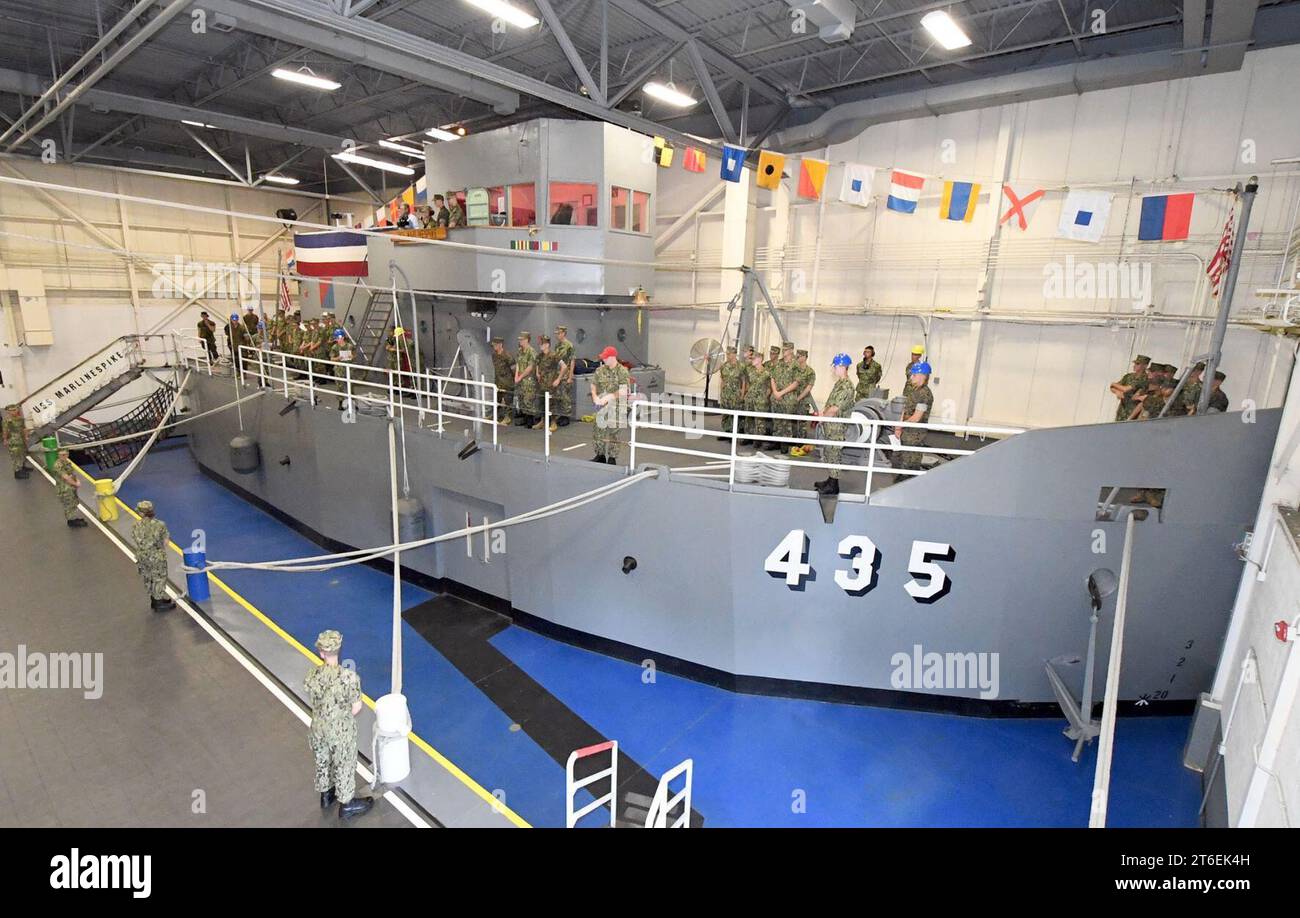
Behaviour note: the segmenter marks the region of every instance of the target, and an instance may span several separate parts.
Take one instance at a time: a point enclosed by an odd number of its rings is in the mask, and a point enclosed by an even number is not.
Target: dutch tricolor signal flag
[[[1058,227],[1058,236],[1065,238],[1094,243],[1100,242],[1110,212],[1113,194],[1108,192],[1072,190],[1067,195]]]
[[[890,191],[887,202],[887,209],[906,214],[915,213],[924,181],[924,176],[897,169],[893,169],[891,176]]]
[[[361,233],[346,231],[328,231],[316,233],[295,234],[294,238],[297,272],[302,275],[320,277],[345,276],[368,276],[367,253],[367,237]]]
[[[1193,202],[1195,197],[1194,192],[1164,195],[1147,195],[1142,198],[1138,237],[1140,241],[1172,241],[1188,239]]]
[[[840,196],[840,200],[853,205],[865,207],[870,205],[872,198],[872,187],[876,170],[871,166],[854,163],[845,163]]]
[[[1006,208],[1000,219],[1000,224],[1009,224],[1022,230],[1027,230],[1028,224],[1044,195],[1046,190],[1031,185],[1019,186],[1002,184],[1002,194]]]
[[[720,178],[725,181],[740,182],[744,166],[746,152],[744,148],[724,144],[720,168]]]

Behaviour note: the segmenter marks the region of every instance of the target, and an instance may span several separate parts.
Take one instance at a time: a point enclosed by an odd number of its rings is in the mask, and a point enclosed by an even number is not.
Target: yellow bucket
[[[95,489],[98,501],[98,517],[100,521],[106,522],[117,521],[119,512],[114,490],[114,483],[112,479],[96,479],[95,484]]]

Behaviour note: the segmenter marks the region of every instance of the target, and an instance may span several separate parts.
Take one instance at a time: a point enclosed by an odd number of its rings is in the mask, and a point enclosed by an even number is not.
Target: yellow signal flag
[[[783,155],[767,151],[761,151],[758,164],[757,175],[757,184],[761,187],[774,190],[779,187],[782,176],[785,160]]]

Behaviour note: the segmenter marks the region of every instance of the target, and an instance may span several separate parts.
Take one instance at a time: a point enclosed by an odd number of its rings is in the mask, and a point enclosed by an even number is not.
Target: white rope
[[[476,534],[488,530],[502,529],[543,519],[596,502],[638,482],[658,475],[658,470],[647,470],[624,479],[500,521],[471,526],[437,536],[410,542],[325,555],[265,562],[214,561],[208,563],[205,569],[183,568],[186,573],[200,573],[204,571],[245,569],[290,572],[319,572],[376,559],[397,551],[407,551]]]
[[[150,436],[146,443],[142,446],[123,472],[113,481],[113,494],[117,494],[122,485],[140,464],[167,424],[172,412],[183,395],[185,387],[193,370],[187,370],[173,398],[159,423]]]
[[[267,393],[264,389],[237,400],[195,415],[186,415],[181,419],[169,423],[167,427],[176,427],[199,419],[203,417],[227,410],[239,404],[262,396]],[[94,441],[80,442],[72,442],[61,445],[78,450],[101,446],[149,436],[149,432],[145,431],[132,433]]]
[[[609,259],[538,252],[526,249],[514,250],[479,244],[454,242],[415,236],[397,236],[393,233],[366,229],[344,228],[300,220],[283,220],[278,217],[137,196],[0,175],[0,183],[130,203],[183,210],[189,213],[204,213],[212,215],[301,228],[311,231],[347,232],[387,239],[402,239],[404,244],[421,244],[447,247],[458,250],[499,256],[532,258],[547,261],[602,266],[637,267],[685,273],[694,272],[694,267],[678,268],[660,267],[654,262]],[[741,270],[738,268],[719,268],[719,270]]]

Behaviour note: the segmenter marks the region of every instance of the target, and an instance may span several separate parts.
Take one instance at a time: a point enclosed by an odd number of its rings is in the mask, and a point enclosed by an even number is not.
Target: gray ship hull
[[[666,473],[580,509],[505,530],[504,537],[463,539],[402,553],[403,574],[479,600],[540,631],[663,670],[739,690],[972,713],[1039,713],[1055,706],[1044,663],[1053,660],[1078,695],[1082,668],[1064,661],[1084,655],[1089,635],[1087,577],[1099,567],[1119,571],[1124,522],[1096,520],[1098,495],[1109,486],[1167,489],[1163,510],[1137,525],[1120,697],[1133,710],[1152,712],[1187,706],[1210,684],[1242,565],[1233,550],[1254,518],[1280,413],[1273,409],[1244,424],[1240,414],[1030,431],[873,494],[869,504],[842,500],[828,524],[813,492],[738,486]],[[328,546],[367,547],[391,542],[386,419],[361,415],[345,424],[337,411],[300,405],[282,416],[283,396],[271,394],[242,406],[244,432],[258,439],[263,460],[254,473],[234,472],[228,443],[241,431],[234,410],[190,424],[190,449],[205,472]],[[626,471],[585,461],[585,452],[551,456],[506,446],[458,459],[466,437],[407,426],[410,491],[426,508],[429,535],[508,517],[613,481]],[[230,379],[194,375],[189,388],[192,411],[208,410],[235,398]],[[806,545],[807,576],[768,572],[780,545]],[[1112,599],[1103,611],[1099,633],[1098,683],[1107,663]],[[863,535],[876,547],[876,564],[857,574],[847,551],[867,548]],[[624,557],[636,559],[636,569],[624,574]],[[209,558],[228,556],[210,543]]]

